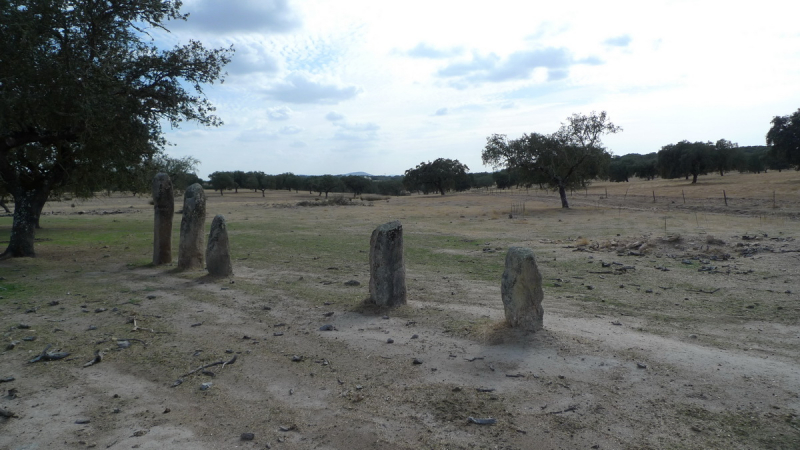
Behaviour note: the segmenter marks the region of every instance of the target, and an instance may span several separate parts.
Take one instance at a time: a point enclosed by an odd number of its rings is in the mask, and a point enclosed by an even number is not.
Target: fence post
[[[726,193],[724,189],[723,191],[724,198],[725,204],[725,206],[728,206],[728,203]]]

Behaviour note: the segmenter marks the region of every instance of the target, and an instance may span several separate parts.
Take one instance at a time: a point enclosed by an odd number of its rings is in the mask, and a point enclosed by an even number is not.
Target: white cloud
[[[630,35],[624,34],[626,35],[622,35],[606,39],[603,43],[608,46],[621,47],[626,47],[630,45],[632,39]]]
[[[326,119],[333,122],[341,120],[343,120],[345,116],[342,114],[335,111],[331,111],[325,115],[325,119]]]
[[[570,51],[564,48],[549,47],[541,49],[520,51],[514,52],[504,59],[493,53],[484,56],[474,52],[471,61],[457,62],[439,70],[437,75],[446,78],[456,78],[457,87],[463,88],[463,83],[502,82],[514,80],[530,79],[535,69],[540,68],[549,69],[548,80],[557,80],[566,78],[569,73],[569,68],[575,65],[582,64],[597,65],[602,63],[598,58],[592,57],[576,60]]]
[[[308,104],[335,104],[355,97],[363,90],[355,86],[349,86],[341,87],[334,84],[328,84],[311,80],[305,75],[301,73],[292,73],[286,77],[283,81],[277,83],[264,91],[267,96],[273,99],[289,103]]]
[[[288,126],[286,126],[281,128],[279,131],[280,134],[289,135],[296,134],[302,132],[303,130],[302,128],[292,125]]]
[[[380,129],[380,126],[371,122],[359,123],[335,122],[334,125],[350,131],[364,132],[367,131],[376,131]]]
[[[270,120],[277,121],[282,121],[287,120],[293,115],[293,111],[287,106],[282,106],[278,107],[269,108],[267,114]]]
[[[338,129],[334,134],[334,139],[337,140],[365,142],[377,140],[379,138],[378,133],[380,126],[372,122],[358,123],[350,123],[343,121],[332,122]]]
[[[434,114],[436,116],[443,116],[448,114],[448,108],[444,107],[443,108],[439,108]]]
[[[261,141],[274,140],[278,138],[278,134],[276,132],[268,130],[250,129],[251,130],[246,130],[239,134],[236,138],[237,141],[248,142],[257,142]]]
[[[426,43],[422,42],[413,48],[403,53],[404,54],[411,57],[418,58],[443,59],[463,54],[464,50],[462,47],[440,48],[434,47]]]
[[[234,44],[235,51],[230,64],[226,66],[226,70],[233,76],[239,76],[250,75],[255,73],[274,74],[278,72],[279,68],[279,63],[275,56],[268,54],[266,50],[260,43],[239,41]]]

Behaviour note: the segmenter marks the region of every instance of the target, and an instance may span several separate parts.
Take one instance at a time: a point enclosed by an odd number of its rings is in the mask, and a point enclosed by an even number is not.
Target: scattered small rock
[[[91,422],[90,419],[79,419],[75,421],[75,424],[88,424]]]
[[[325,324],[318,329],[321,331],[331,331],[335,330],[335,327],[331,324]]]
[[[412,362],[415,365],[419,365],[423,364],[423,361],[417,358],[414,358]]]
[[[478,418],[468,417],[468,422],[480,425],[492,425],[496,424],[497,420],[494,418]]]
[[[203,391],[208,390],[214,384],[211,382],[205,382],[200,385],[200,390]]]
[[[416,334],[413,334],[411,337],[411,339],[417,339],[420,337]]]
[[[241,434],[240,439],[245,441],[249,441],[254,440],[255,436],[254,433],[248,432],[246,432]]]
[[[394,342],[394,340],[392,338],[388,338],[386,342],[389,344],[395,343]]]
[[[20,417],[16,414],[8,410],[1,408],[0,409],[0,417],[11,418],[17,418]]]

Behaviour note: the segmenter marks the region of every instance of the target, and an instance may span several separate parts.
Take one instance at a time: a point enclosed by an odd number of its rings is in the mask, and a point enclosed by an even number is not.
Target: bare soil
[[[119,195],[48,204],[39,234],[38,258],[0,261],[0,380],[0,408],[17,417],[0,417],[0,448],[18,450],[53,448],[292,449],[587,449],[800,448],[800,186],[795,172],[755,180],[768,185],[751,198],[735,190],[750,179],[725,174],[733,185],[716,185],[721,177],[705,177],[705,194],[687,184],[630,184],[599,184],[572,197],[573,209],[561,210],[554,194],[526,190],[355,200],[353,206],[296,207],[299,201],[316,201],[306,193],[209,193],[209,221],[217,212],[226,215],[233,251],[235,276],[212,280],[201,271],[179,272],[172,265],[152,267],[152,208],[145,199]],[[530,335],[505,327],[499,288],[506,250],[515,244],[534,248],[544,280],[545,330]],[[369,235],[374,227],[393,218],[404,223],[409,303],[386,311],[367,305]],[[50,351],[70,352],[65,359],[30,363],[50,343]],[[525,216],[509,217],[511,204],[525,202]],[[176,215],[173,248],[176,261],[180,215]],[[1,217],[0,236],[7,235],[11,218]],[[724,186],[730,206],[714,193]],[[646,192],[659,185],[655,203]],[[86,367],[99,350],[103,360]]]

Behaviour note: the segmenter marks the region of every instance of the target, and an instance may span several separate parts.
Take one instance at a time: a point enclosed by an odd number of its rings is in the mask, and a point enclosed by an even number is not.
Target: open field
[[[19,450],[51,448],[296,449],[539,449],[603,449],[800,448],[800,172],[706,175],[694,186],[680,179],[596,184],[570,198],[574,209],[562,210],[555,194],[531,190],[397,197],[338,206],[296,207],[297,202],[317,200],[306,193],[207,193],[209,219],[221,212],[228,221],[235,277],[212,280],[201,271],[179,272],[172,266],[152,267],[152,208],[147,199],[121,195],[47,204],[37,236],[37,258],[0,261],[0,380],[0,407],[19,416],[0,419],[0,448]],[[504,327],[500,283],[506,249],[519,245],[534,248],[544,280],[544,331],[526,335]],[[404,225],[409,304],[391,311],[363,305],[367,296],[369,237],[375,226],[398,218]],[[71,356],[55,361],[28,363],[48,345]],[[508,218],[512,202],[525,204],[525,217]],[[12,218],[0,216],[0,240],[7,239]],[[235,356],[235,362],[184,375],[194,369]],[[468,417],[497,419],[494,425],[469,424]],[[176,260],[180,215],[175,216],[173,246]],[[101,362],[84,368],[97,351],[105,352]],[[252,441],[240,440],[244,432],[255,433]],[[323,324],[333,324],[335,331],[319,331]]]

